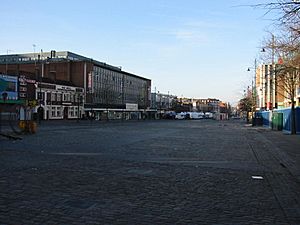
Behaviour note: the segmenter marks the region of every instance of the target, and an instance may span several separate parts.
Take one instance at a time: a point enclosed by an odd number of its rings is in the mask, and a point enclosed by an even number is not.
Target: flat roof
[[[38,61],[39,60],[47,60],[51,59],[52,62],[59,61],[69,60],[74,61],[83,61],[90,62],[97,66],[108,69],[128,75],[150,81],[151,80],[128,72],[122,71],[121,67],[113,66],[104,62],[102,62],[68,51],[55,51],[53,50],[49,52],[23,53],[25,54],[12,54],[0,55],[0,64],[4,65],[5,64],[23,64],[34,63]]]

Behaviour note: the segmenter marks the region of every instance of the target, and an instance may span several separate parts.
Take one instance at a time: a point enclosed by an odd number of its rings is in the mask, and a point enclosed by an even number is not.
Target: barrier
[[[286,108],[282,109],[277,109],[273,111],[277,113],[282,113],[283,117],[283,126],[282,128],[283,132],[288,133],[292,132],[291,131],[291,108]],[[300,107],[296,107],[295,110],[296,128],[296,133],[299,134],[300,134]]]

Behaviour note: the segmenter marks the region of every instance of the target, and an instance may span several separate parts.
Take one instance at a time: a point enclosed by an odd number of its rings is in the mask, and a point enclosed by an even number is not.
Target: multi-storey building
[[[177,101],[177,105],[178,111],[193,112],[191,111],[198,112],[209,112],[216,113],[220,111],[220,105],[221,101],[217,99],[211,98],[204,99],[188,98],[178,98]]]
[[[167,111],[172,110],[174,102],[177,98],[177,96],[169,94],[166,94],[158,92],[157,93],[155,92],[156,93],[151,93],[151,108],[160,111]]]
[[[36,80],[39,87],[44,84],[63,85],[76,92],[76,88],[83,88],[82,99],[86,116],[97,118],[139,118],[143,115],[146,115],[150,105],[151,80],[121,70],[121,68],[113,66],[70,52],[58,52],[52,51],[50,52],[33,53],[25,54],[0,55],[0,73],[5,74],[13,75],[27,79]],[[43,86],[41,89],[40,99],[47,99],[46,94],[49,90]],[[57,93],[56,98],[63,98],[63,93]],[[56,113],[50,111],[49,115],[59,115],[56,107]],[[49,118],[45,112],[43,119]],[[74,95],[70,93],[70,98]]]
[[[76,119],[82,118],[84,114],[83,103],[84,89],[80,87],[69,86],[65,85],[56,84],[43,82],[39,82],[36,84],[35,95],[38,100],[35,107],[37,112],[41,119],[73,119],[78,118]]]
[[[263,64],[258,66],[256,70],[256,77],[255,86],[256,88],[255,93],[257,110],[271,110],[275,108],[281,108],[290,106],[290,101],[291,100],[287,99],[288,95],[285,90],[283,81],[277,78],[276,73],[276,68],[280,65],[273,66],[269,64]],[[298,87],[297,99],[295,99],[297,105],[299,105],[300,99],[300,90]]]
[[[82,100],[84,91],[83,88],[64,85],[60,85],[58,81],[57,84],[42,82],[38,82],[35,80],[29,79],[22,75],[18,77],[16,76],[11,76],[0,74],[0,103],[2,103],[6,111],[8,110],[12,112],[20,112],[19,119],[30,119],[29,117],[44,119],[68,119],[81,118],[84,113]],[[6,95],[5,100],[2,96]],[[25,118],[26,112],[28,115]]]
[[[219,112],[219,105],[221,101],[218,99],[210,98],[206,98],[208,99],[196,99],[196,107],[198,111],[205,112]]]

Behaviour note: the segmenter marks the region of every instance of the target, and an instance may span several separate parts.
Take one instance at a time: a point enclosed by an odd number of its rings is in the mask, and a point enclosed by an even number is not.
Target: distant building
[[[177,113],[182,112],[192,112],[193,110],[193,99],[184,97],[181,97],[176,99],[175,110]]]
[[[159,111],[165,111],[172,110],[174,102],[177,97],[177,96],[169,94],[166,94],[158,92],[157,93],[155,92],[156,93],[151,93],[151,109],[155,109]]]
[[[205,99],[189,98],[181,97],[183,98],[177,98],[177,110],[175,111],[180,112],[208,112],[215,113],[220,112],[220,105],[223,106],[221,101],[219,99],[209,98]]]
[[[196,103],[196,105],[197,111],[206,112],[212,112],[214,113],[219,112],[219,104],[222,102],[218,99],[212,98],[208,98],[206,99],[195,99]]]

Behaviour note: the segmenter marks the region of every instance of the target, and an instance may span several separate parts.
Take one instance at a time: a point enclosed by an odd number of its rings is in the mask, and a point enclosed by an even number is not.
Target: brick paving
[[[247,127],[236,121],[221,121],[201,120],[199,121],[160,121],[114,122],[110,123],[82,121],[78,123],[71,121],[43,122],[36,135],[23,136],[23,140],[15,141],[0,138],[0,225],[43,224],[249,224],[300,224],[300,184],[299,167],[300,137],[286,135],[263,128]],[[252,176],[262,176],[264,179],[252,179]]]

